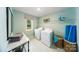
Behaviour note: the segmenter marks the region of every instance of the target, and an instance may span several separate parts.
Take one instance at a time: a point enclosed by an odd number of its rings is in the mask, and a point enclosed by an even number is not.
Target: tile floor
[[[45,45],[40,41],[36,39],[32,39],[31,41],[30,39],[30,52],[64,52],[64,50],[59,48],[50,48]]]

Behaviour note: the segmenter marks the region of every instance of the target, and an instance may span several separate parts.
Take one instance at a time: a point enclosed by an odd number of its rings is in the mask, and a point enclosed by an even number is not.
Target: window
[[[31,29],[31,20],[27,20],[27,29]]]
[[[33,29],[33,24],[32,20],[27,19],[27,29],[29,30]]]

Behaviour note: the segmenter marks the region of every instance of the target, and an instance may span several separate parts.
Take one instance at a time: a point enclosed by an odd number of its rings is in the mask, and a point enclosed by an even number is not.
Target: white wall
[[[6,8],[0,7],[0,51],[6,51],[7,45],[7,39],[6,26]]]

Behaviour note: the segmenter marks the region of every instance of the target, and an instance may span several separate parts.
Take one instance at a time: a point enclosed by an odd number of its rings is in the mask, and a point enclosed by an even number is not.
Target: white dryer
[[[37,28],[39,29],[35,29],[35,36],[39,41],[41,38],[41,31],[44,29],[42,28]]]

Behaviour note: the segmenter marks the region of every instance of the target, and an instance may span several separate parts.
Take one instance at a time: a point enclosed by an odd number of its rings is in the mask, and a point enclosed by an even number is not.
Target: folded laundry
[[[16,42],[16,41],[20,41],[23,35],[22,33],[17,33],[9,37],[8,38],[9,43]]]

